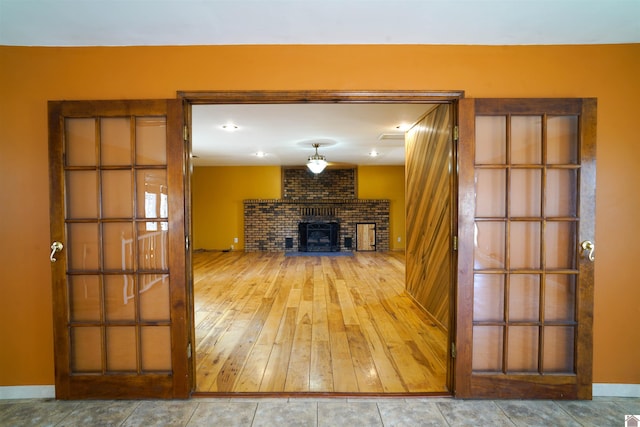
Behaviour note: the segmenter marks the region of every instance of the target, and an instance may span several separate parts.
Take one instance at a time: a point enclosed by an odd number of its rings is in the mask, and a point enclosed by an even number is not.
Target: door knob
[[[593,242],[588,240],[586,240],[581,243],[582,254],[587,256],[588,260],[594,262],[595,258],[594,254],[595,246]]]
[[[63,246],[62,242],[54,241],[51,246],[51,250],[50,259],[51,262],[55,262],[58,260],[54,257],[54,253],[62,251],[63,247]]]

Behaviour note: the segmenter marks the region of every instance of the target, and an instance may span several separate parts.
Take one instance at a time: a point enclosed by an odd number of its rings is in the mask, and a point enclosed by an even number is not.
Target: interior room
[[[405,290],[405,132],[435,106],[423,104],[310,104],[302,105],[195,105],[192,112],[194,170],[192,183],[196,352],[196,392],[406,393],[447,393],[447,368],[448,328]],[[324,223],[337,226],[335,242],[324,247],[307,246],[307,238]],[[316,150],[329,161],[327,168],[316,174],[304,166]],[[438,303],[447,306],[449,299],[446,292]],[[297,229],[313,223],[314,231]],[[255,218],[257,211],[271,212]]]
[[[436,407],[454,425],[456,412],[470,416],[467,398],[502,399],[544,399],[559,413],[602,415],[601,400],[640,396],[640,331],[636,326],[638,298],[635,237],[639,234],[637,105],[640,50],[636,2],[591,1],[576,9],[574,2],[436,2],[372,2],[365,12],[360,1],[326,2],[233,2],[163,2],[153,9],[138,3],[33,0],[0,3],[0,217],[0,233],[5,243],[0,250],[0,396],[4,410],[29,413],[31,409],[4,403],[4,399],[46,399],[46,411],[81,408],[74,399],[187,399],[193,395],[198,355],[191,328],[205,329],[207,314],[191,312],[190,268],[202,252],[217,255],[216,276],[240,266],[222,262],[234,256],[262,257],[248,278],[273,284],[262,289],[274,291],[281,273],[290,283],[304,283],[282,303],[273,293],[247,302],[270,300],[280,308],[300,302],[284,324],[314,329],[305,316],[314,300],[305,285],[322,270],[326,302],[334,304],[347,289],[357,315],[363,295],[341,285],[367,269],[344,266],[349,259],[373,260],[383,228],[370,220],[341,228],[339,247],[369,243],[369,249],[315,264],[302,257],[284,257],[288,249],[298,251],[300,229],[260,243],[283,245],[283,253],[247,252],[243,200],[253,201],[252,210],[283,198],[283,163],[264,164],[272,147],[253,147],[246,165],[196,165],[192,180],[185,180],[191,139],[189,104],[355,104],[383,99],[403,105],[409,96],[445,95],[456,107],[438,119],[454,122],[454,152],[438,151],[440,167],[450,167],[457,181],[424,186],[432,167],[412,175],[398,165],[341,160],[332,151],[337,145],[318,145],[318,156],[355,165],[357,199],[389,201],[387,271],[400,272],[404,250],[405,285],[422,274],[409,260],[411,244],[423,251],[412,225],[422,229],[429,195],[409,209],[408,187],[458,190],[451,212],[458,214],[448,238],[428,241],[457,248],[452,318],[440,307],[425,307],[429,312],[452,320],[448,362],[456,365],[454,398],[422,406]],[[201,185],[230,203],[219,211],[188,200],[191,187]],[[116,160],[102,154],[103,130],[107,138],[126,134]],[[307,136],[304,144],[288,148],[298,167],[316,152]],[[389,186],[411,177],[403,203]],[[333,207],[311,205],[308,214],[335,217]],[[158,258],[136,236],[164,244]],[[362,332],[363,317],[344,325],[344,334]],[[564,244],[561,262],[544,252],[556,243]],[[124,196],[125,202],[103,207],[101,196]],[[229,226],[209,234],[207,217]],[[567,399],[595,400],[593,406],[555,402]],[[225,373],[242,373],[235,359],[229,359]],[[477,202],[476,190],[493,196],[493,202]],[[357,242],[358,224],[377,226],[360,229],[360,235],[377,237]],[[314,420],[329,406],[313,403]],[[83,212],[67,209],[69,202],[85,203]],[[284,328],[281,336],[296,338],[295,328]],[[612,414],[592,425],[615,424]],[[341,348],[359,351],[358,339]],[[270,365],[264,352],[256,370]],[[614,404],[617,414],[627,413],[629,406]],[[251,331],[246,342],[267,338]],[[317,344],[317,354],[326,354],[326,344]],[[406,206],[405,216],[395,214],[398,205]],[[148,137],[165,149],[152,150]],[[83,147],[78,158],[68,146]],[[367,281],[386,290],[375,276]],[[526,142],[514,151],[512,141]],[[254,348],[237,348],[238,356]],[[296,263],[296,269],[275,268]],[[227,386],[232,375],[220,377]]]

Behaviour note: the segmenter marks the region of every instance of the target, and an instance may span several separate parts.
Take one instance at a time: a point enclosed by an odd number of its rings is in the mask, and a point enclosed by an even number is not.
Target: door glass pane
[[[511,122],[511,164],[541,164],[542,156],[542,116],[513,116]]]
[[[575,335],[574,328],[570,326],[548,326],[544,328],[544,343],[545,341],[543,356],[543,372],[560,373],[574,373],[574,337]]]
[[[135,160],[137,165],[162,165],[166,164],[166,118],[162,117],[138,117],[136,120],[136,158]]]
[[[506,116],[483,116],[476,118],[476,141],[475,164],[506,164],[506,149],[507,145],[506,138]]]
[[[545,236],[546,246],[545,256],[547,269],[560,269],[558,268],[570,269],[574,268],[576,255],[575,251],[577,245],[575,231],[576,224],[572,222],[553,222],[551,221],[546,224]]]
[[[100,122],[101,124],[101,164],[105,166],[127,165],[131,165],[132,160],[131,155],[131,139],[130,118],[102,118]]]
[[[102,172],[102,206],[103,218],[129,218],[133,216],[133,208],[131,170],[108,170]]]
[[[505,276],[501,274],[474,274],[474,308],[473,317],[474,321],[504,321],[504,288]]]
[[[105,223],[103,226],[103,241],[104,263],[104,268],[108,270],[132,270],[134,257],[133,248],[133,230],[132,223],[126,223],[116,222],[114,223]]]
[[[98,212],[97,173],[94,171],[66,171],[67,201],[67,216],[69,219],[94,218],[98,218]]]
[[[76,373],[85,372],[100,372],[102,369],[102,339],[100,327],[71,327],[71,371]]]
[[[137,172],[137,214],[138,218],[168,218],[168,190],[166,172],[165,170],[142,170]]]
[[[170,328],[167,326],[147,326],[141,328],[142,365],[142,371],[171,371],[171,341]]]
[[[473,326],[473,343],[472,366],[472,371],[498,372],[502,371],[503,333],[503,327],[499,326]]]
[[[476,199],[476,217],[506,217],[506,171],[503,169],[477,169],[475,182],[476,184],[476,193],[483,196]]]
[[[504,268],[505,262],[505,249],[504,245],[505,239],[505,224],[502,222],[477,222],[475,226],[475,241],[474,256],[475,268],[478,269]]]
[[[539,321],[539,314],[540,276],[529,274],[513,274],[510,276],[509,297],[509,321]]]
[[[548,274],[546,277],[545,292],[545,304],[544,313],[546,321],[564,321],[566,322],[575,320],[576,289],[575,284],[575,275]]]
[[[159,275],[151,274],[140,274],[139,279],[140,307],[140,318],[144,321],[170,321],[170,315],[169,275],[165,274]]]
[[[67,238],[69,243],[66,248],[68,256],[68,264],[70,270],[97,270],[99,266],[98,235],[98,225],[95,223],[69,223],[67,226]]]
[[[577,171],[569,169],[547,169],[546,197],[545,200],[546,204],[545,208],[547,217],[573,217],[577,216]]]
[[[541,208],[541,199],[542,191],[541,170],[537,169],[513,169],[511,173],[510,204],[510,217],[535,217],[540,216]]]
[[[99,276],[95,275],[78,275],[69,277],[69,292],[70,318],[72,322],[91,321],[101,321],[101,293]]]
[[[537,326],[513,326],[509,328],[508,355],[508,371],[525,372],[538,372],[538,339],[539,335]]]
[[[136,356],[137,352],[136,339],[136,328],[132,326],[106,327],[107,343],[107,371],[136,371]]]
[[[578,164],[578,116],[550,116],[547,120],[547,164]]]
[[[524,221],[522,222],[511,222],[510,226],[511,230],[510,237],[510,257],[511,269],[540,269],[540,222],[534,222]]]
[[[138,224],[138,268],[141,270],[168,270],[168,223],[164,222],[144,222]]]
[[[67,118],[65,121],[65,146],[66,166],[93,166],[97,165],[96,156],[96,145],[95,141],[96,131],[94,118]]]
[[[134,276],[130,275],[107,275],[104,277],[105,287],[106,309],[106,320],[111,321],[129,320],[131,321],[135,320],[135,304],[136,306]]]

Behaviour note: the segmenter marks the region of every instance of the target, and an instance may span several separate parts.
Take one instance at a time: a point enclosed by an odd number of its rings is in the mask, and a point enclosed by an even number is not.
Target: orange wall
[[[405,246],[405,227],[404,166],[358,166],[358,198],[365,199],[390,199],[390,227],[389,232],[390,246],[391,250],[404,250]]]
[[[195,167],[192,180],[193,234],[195,249],[211,249],[216,250],[229,249],[232,244],[235,250],[244,250],[244,208],[243,199],[281,199],[281,168],[277,166],[258,166],[256,167]],[[233,237],[238,237],[238,243],[234,243]]]
[[[0,47],[0,237],[3,243],[0,247],[0,385],[52,384],[54,380],[52,338],[47,159],[47,99],[175,98],[177,90],[465,90],[468,97],[598,97],[598,168],[594,350],[594,382],[640,384],[640,330],[637,326],[640,313],[636,241],[640,234],[640,223],[636,218],[640,208],[640,167],[640,135],[637,130],[637,101],[640,97],[640,44],[599,46],[531,46],[509,47],[454,46],[230,46],[60,48]]]

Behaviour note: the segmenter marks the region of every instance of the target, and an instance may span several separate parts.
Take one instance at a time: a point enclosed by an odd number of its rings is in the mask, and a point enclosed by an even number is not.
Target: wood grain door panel
[[[444,330],[449,330],[449,325],[453,263],[452,240],[452,201],[454,192],[453,183],[454,178],[453,173],[452,108],[450,104],[441,104],[429,112],[407,132],[405,145],[406,157],[406,231],[407,238],[406,255],[406,282],[407,290],[437,321]]]

